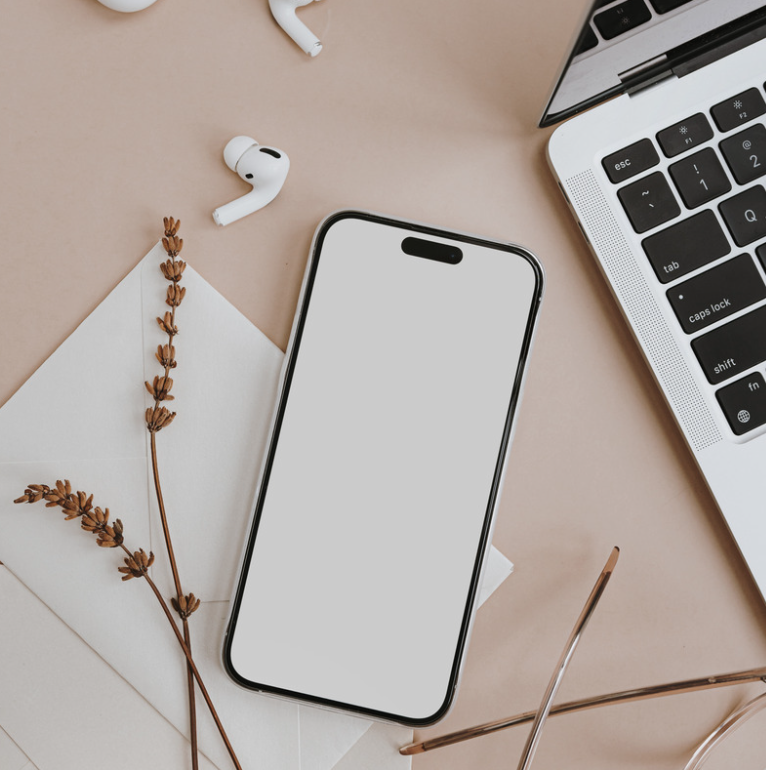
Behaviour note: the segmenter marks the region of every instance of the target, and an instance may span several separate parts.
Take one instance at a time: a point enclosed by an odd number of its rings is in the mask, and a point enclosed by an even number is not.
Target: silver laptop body
[[[553,132],[548,148],[549,161],[569,205],[593,251],[762,593],[766,599],[766,88],[766,3],[740,0],[600,0],[590,8],[540,123],[544,126],[569,118]]]

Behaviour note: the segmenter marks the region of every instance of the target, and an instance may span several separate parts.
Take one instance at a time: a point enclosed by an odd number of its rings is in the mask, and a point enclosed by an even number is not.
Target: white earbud
[[[238,136],[228,142],[223,152],[226,165],[243,179],[253,186],[253,190],[245,195],[213,211],[213,218],[218,225],[224,226],[264,207],[276,197],[284,184],[290,165],[289,157],[283,152],[272,147],[260,146],[254,139],[244,136]]]
[[[142,10],[153,4],[157,0],[98,0],[101,4],[113,10],[123,12],[133,12]]]
[[[297,44],[303,51],[313,57],[317,55],[322,49],[322,45],[319,39],[296,17],[296,8],[304,6],[317,0],[269,0],[270,9],[276,21],[282,28]]]

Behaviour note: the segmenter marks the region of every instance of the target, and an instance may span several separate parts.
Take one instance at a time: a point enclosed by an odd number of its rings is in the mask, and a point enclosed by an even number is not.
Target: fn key
[[[756,372],[718,391],[716,395],[732,430],[737,435],[742,435],[766,423],[766,383],[762,375]]]

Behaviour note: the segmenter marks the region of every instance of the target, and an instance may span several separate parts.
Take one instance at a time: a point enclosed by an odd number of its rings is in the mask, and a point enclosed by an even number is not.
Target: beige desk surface
[[[326,45],[317,59],[309,59],[275,26],[265,0],[160,0],[145,12],[122,16],[90,0],[4,1],[0,28],[1,228],[0,403],[4,403],[156,241],[163,214],[183,219],[184,257],[279,346],[285,347],[313,229],[324,215],[341,207],[361,207],[519,242],[538,254],[547,272],[547,291],[494,540],[517,569],[478,615],[456,708],[445,724],[451,728],[535,707],[574,620],[613,544],[623,548],[618,569],[572,665],[563,689],[564,698],[761,665],[766,661],[766,613],[676,428],[546,167],[544,148],[549,132],[536,129],[537,119],[584,0],[442,0],[324,1],[299,12]],[[645,708],[630,706],[558,720],[546,728],[536,768],[682,767],[692,747],[739,699],[735,693],[691,695]],[[282,193],[268,208],[224,229],[213,224],[211,210],[248,190],[222,163],[221,152],[228,138],[242,132],[287,151],[293,166]],[[415,759],[415,770],[514,767],[526,732],[519,729]]]

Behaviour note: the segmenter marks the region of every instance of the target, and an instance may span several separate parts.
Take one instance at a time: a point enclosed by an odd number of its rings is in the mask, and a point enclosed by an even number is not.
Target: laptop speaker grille
[[[622,303],[657,377],[662,384],[693,449],[698,452],[721,440],[720,432],[681,353],[642,273],[638,267],[629,244],[621,231],[592,171],[588,170],[565,180],[565,187],[585,227],[593,245],[599,254],[605,271],[612,282],[615,292]]]

